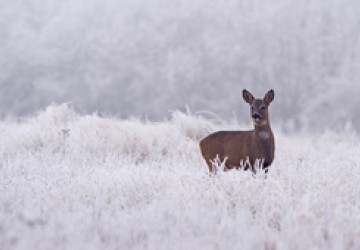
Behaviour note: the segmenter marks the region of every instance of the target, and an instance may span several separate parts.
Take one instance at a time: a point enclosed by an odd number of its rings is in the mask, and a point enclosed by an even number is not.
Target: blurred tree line
[[[175,0],[170,2],[165,0],[99,0],[31,1],[22,0],[12,1],[0,0],[0,87],[0,112],[2,116],[32,114],[52,103],[71,102],[85,112],[97,112],[124,117],[145,115],[151,119],[162,119],[168,116],[170,110],[183,109],[188,104],[192,111],[209,110],[228,120],[235,111],[241,121],[248,121],[248,108],[242,101],[241,90],[246,87],[260,97],[270,88],[275,88],[276,101],[271,109],[273,122],[288,130],[301,128],[340,129],[346,126],[359,127],[360,119],[357,115],[360,86],[357,82],[359,78],[360,50],[359,34],[360,22],[360,2],[356,0],[300,1],[274,0],[265,1],[255,0],[197,0]]]

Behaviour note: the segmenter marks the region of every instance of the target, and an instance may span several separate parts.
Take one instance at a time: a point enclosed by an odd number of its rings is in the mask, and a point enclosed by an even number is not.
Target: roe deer
[[[275,145],[274,138],[269,121],[268,106],[274,99],[274,90],[269,90],[263,99],[255,99],[251,93],[245,89],[243,91],[243,98],[250,106],[250,112],[254,126],[254,130],[248,131],[220,131],[209,135],[200,142],[201,153],[207,164],[210,172],[214,171],[212,161],[216,158],[222,162],[225,162],[225,170],[243,167],[246,171],[250,167],[252,172],[255,173],[255,165],[257,161],[261,164],[266,173],[274,158]],[[244,167],[244,162],[248,163]]]

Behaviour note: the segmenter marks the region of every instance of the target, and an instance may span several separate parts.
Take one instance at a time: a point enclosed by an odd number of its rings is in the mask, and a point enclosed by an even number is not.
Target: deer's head
[[[255,125],[263,125],[268,123],[268,108],[270,104],[274,99],[274,91],[272,90],[268,91],[264,97],[263,99],[256,99],[250,92],[245,89],[243,91],[243,97],[246,103],[247,102],[250,106],[250,113],[252,118]]]

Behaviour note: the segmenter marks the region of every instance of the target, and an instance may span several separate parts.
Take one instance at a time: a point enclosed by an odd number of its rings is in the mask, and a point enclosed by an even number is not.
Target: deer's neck
[[[264,163],[266,167],[267,166],[270,165],[273,160],[274,156],[274,150],[275,146],[274,141],[274,137],[269,123],[268,123],[260,125],[256,125],[253,134],[254,141],[253,142],[257,152],[257,156],[265,161]]]
[[[273,141],[273,135],[269,122],[267,122],[265,123],[260,125],[256,125],[255,123],[254,135],[261,141],[266,142],[271,142],[272,139]]]

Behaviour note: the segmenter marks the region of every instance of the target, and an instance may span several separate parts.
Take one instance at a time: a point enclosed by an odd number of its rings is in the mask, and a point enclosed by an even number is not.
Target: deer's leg
[[[256,174],[256,167],[255,169],[256,160],[250,159],[249,160],[248,164],[248,169],[251,171],[253,176],[257,175]]]
[[[213,172],[213,163],[209,160],[205,162],[207,163],[209,170],[209,172]]]

